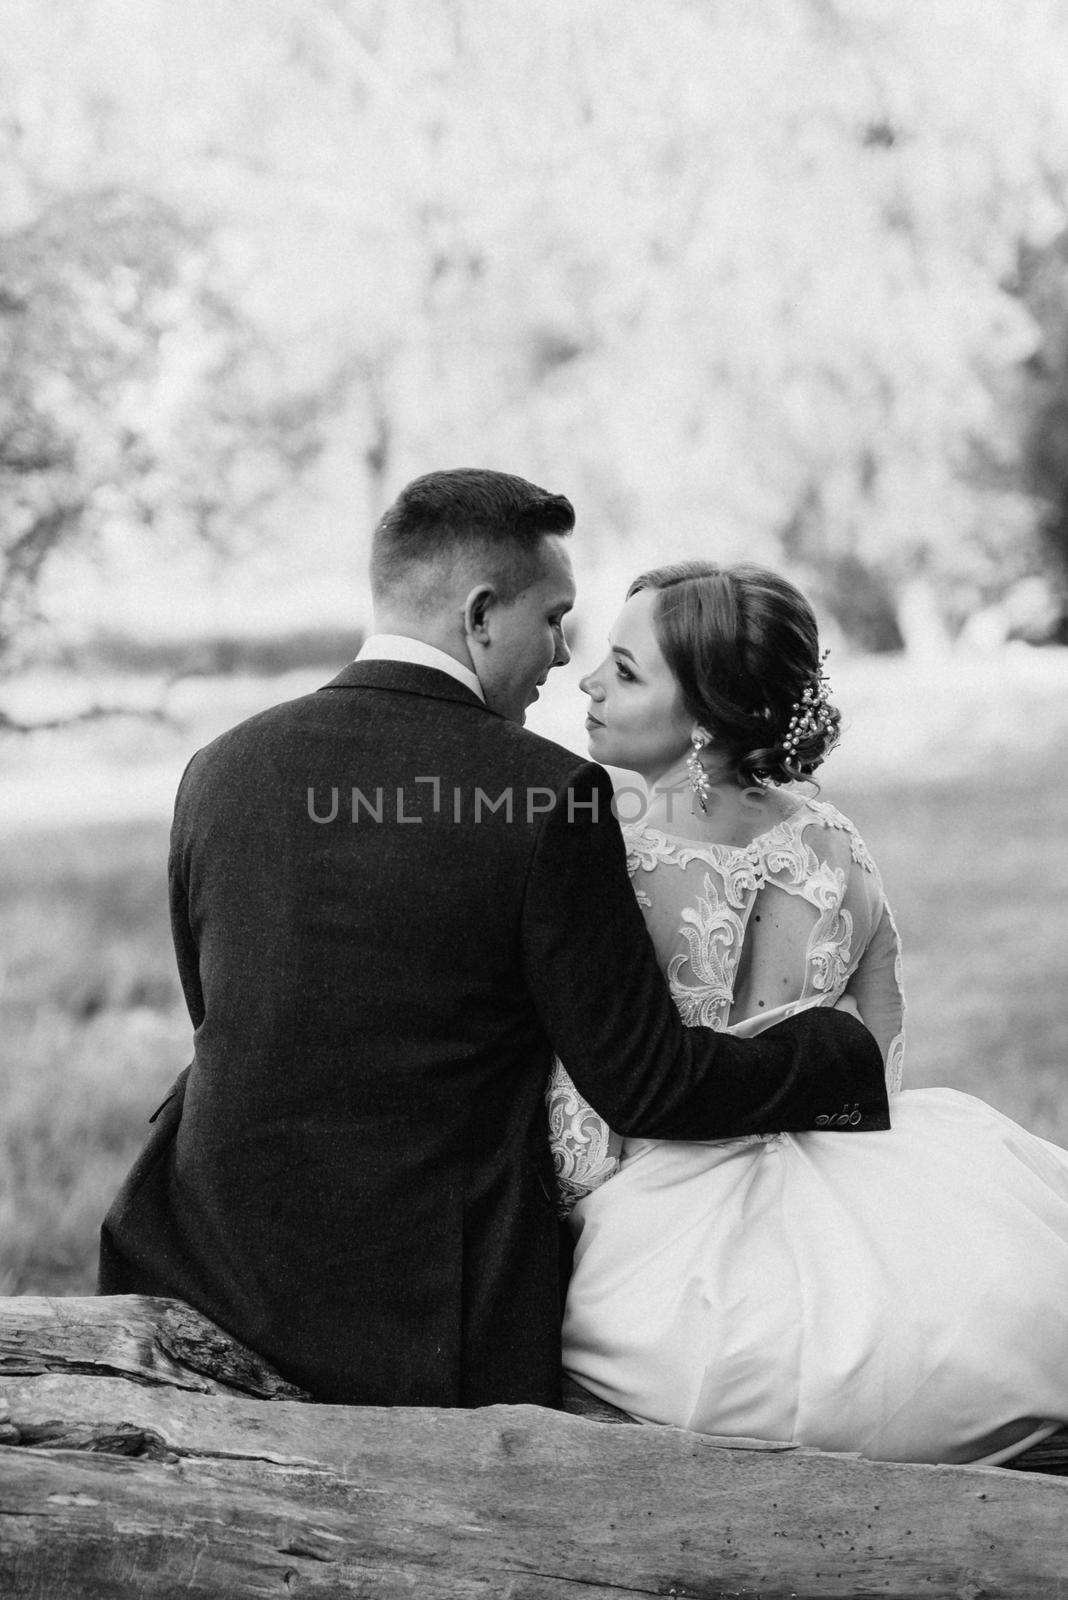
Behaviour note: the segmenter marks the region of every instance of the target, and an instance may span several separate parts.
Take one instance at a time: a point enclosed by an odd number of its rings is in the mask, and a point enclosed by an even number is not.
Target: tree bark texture
[[[715,1440],[669,1428],[606,1425],[590,1416],[503,1405],[475,1411],[317,1405],[293,1397],[266,1365],[184,1307],[132,1297],[94,1300],[0,1300],[0,1595],[38,1600],[122,1600],[135,1596],[331,1596],[590,1600],[590,1596],[762,1597],[951,1596],[966,1600],[1003,1596],[1068,1600],[1068,1480],[1036,1472],[886,1464],[755,1441]]]

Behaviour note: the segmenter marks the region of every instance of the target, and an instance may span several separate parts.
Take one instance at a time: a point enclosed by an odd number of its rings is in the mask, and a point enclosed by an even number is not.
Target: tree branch
[[[36,720],[23,720],[0,707],[0,733],[30,734],[35,732],[65,730],[81,724],[117,717],[132,717],[177,730],[183,727],[181,720],[161,706],[151,707],[139,707],[95,703],[79,711]]]

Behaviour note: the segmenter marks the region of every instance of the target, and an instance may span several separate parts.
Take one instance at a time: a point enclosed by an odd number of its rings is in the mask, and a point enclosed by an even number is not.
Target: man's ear
[[[490,583],[482,583],[470,591],[465,602],[464,611],[464,628],[466,637],[483,645],[488,644],[490,639],[489,617],[497,601],[497,593]]]

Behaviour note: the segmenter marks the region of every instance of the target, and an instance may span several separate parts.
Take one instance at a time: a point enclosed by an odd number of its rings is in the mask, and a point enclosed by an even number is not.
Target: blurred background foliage
[[[765,0],[758,7],[720,0],[275,0],[2,1],[0,164],[0,667],[90,632],[95,621],[177,635],[221,619],[239,628],[367,620],[362,564],[373,517],[408,476],[458,461],[508,467],[570,494],[578,507],[582,573],[627,573],[648,557],[705,551],[785,565],[859,648],[946,647],[970,626],[978,636],[1056,636],[1063,623],[1068,530],[1068,5],[1064,0]],[[210,568],[238,598],[204,612],[202,576],[162,599],[158,574],[205,540],[242,561]]]
[[[817,601],[847,732],[826,773],[827,795],[855,818],[881,864],[905,941],[910,1083],[945,1082],[980,1094],[1035,1130],[1068,1143],[1063,952],[1068,946],[1068,655],[1024,646],[1068,639],[1068,0],[218,0],[0,0],[0,1293],[91,1289],[98,1223],[191,1041],[166,926],[166,815],[188,754],[234,720],[330,678],[370,620],[364,569],[373,519],[406,479],[437,466],[495,465],[570,494],[578,511],[576,665],[552,678],[531,724],[582,750],[577,681],[635,570],[682,555],[763,559],[789,572]],[[78,720],[99,703],[141,708],[150,717]]]

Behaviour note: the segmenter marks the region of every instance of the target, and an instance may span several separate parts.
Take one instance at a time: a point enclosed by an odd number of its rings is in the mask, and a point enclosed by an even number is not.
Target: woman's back
[[[643,821],[624,829],[632,883],[680,1014],[688,1024],[750,1033],[812,1004],[833,1004],[849,991],[882,1049],[892,1090],[900,1087],[904,1012],[898,939],[875,864],[853,824],[834,807],[822,801],[782,796],[788,807],[779,820],[744,845],[730,845],[669,831]]]
[[[875,864],[853,824],[830,804],[775,793],[776,820],[743,844],[728,844],[668,830],[644,820],[624,828],[628,872],[674,1000],[685,1023],[750,1036],[811,1005],[834,1005],[849,995],[882,1049],[891,1094],[900,1088],[904,1047],[900,944]],[[568,1206],[611,1176],[621,1155],[630,1154],[654,1141],[618,1139],[574,1087],[563,1067],[557,1066],[548,1097],[551,1142],[559,1187]]]

